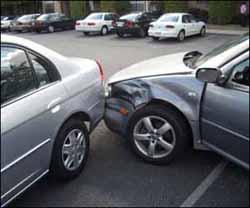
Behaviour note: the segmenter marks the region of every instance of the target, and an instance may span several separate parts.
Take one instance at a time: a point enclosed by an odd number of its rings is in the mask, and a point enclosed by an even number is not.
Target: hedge
[[[70,16],[74,18],[76,18],[83,17],[85,14],[85,1],[70,1]]]
[[[227,24],[232,22],[232,17],[234,16],[235,10],[235,5],[236,1],[231,1],[231,0],[229,1],[208,1],[209,9],[209,22],[215,24]]]
[[[131,6],[130,1],[126,1],[122,0],[124,1],[101,1],[100,4],[101,11],[106,12],[116,12],[120,14],[124,14],[130,11]]]
[[[164,0],[164,8],[165,12],[169,13],[172,12],[187,12],[188,8],[188,2],[186,1],[170,1],[166,0],[165,2]]]

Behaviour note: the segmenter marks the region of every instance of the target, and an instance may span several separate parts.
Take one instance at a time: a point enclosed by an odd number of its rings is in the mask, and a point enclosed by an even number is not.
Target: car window
[[[250,76],[249,63],[249,59],[247,59],[234,67],[231,81],[232,83],[236,83],[237,85],[241,85],[247,87],[249,87],[250,86],[250,82],[249,80]]]
[[[40,16],[36,19],[39,20],[48,20],[51,16],[52,15],[44,14]]]
[[[197,20],[193,15],[189,15],[189,19],[191,23],[197,23]]]
[[[110,14],[106,14],[104,18],[104,20],[109,21],[113,20],[113,16]]]
[[[182,18],[182,22],[185,23],[190,23],[190,20],[189,15],[183,15]]]
[[[33,16],[34,15],[25,15],[21,17],[17,20],[20,21],[27,21],[32,20]]]
[[[53,81],[50,77],[49,73],[50,73],[49,69],[49,65],[46,61],[39,57],[32,54],[29,54],[29,57],[32,63],[34,70],[36,74],[37,79],[39,87],[41,87],[50,83]]]
[[[137,17],[140,17],[140,14],[134,13],[136,14],[131,14],[125,15],[119,18],[122,20],[127,20],[134,21],[139,18]]]
[[[103,14],[99,14],[93,13],[95,14],[91,14],[85,19],[90,20],[102,20],[103,18]]]
[[[2,45],[1,50],[1,104],[2,104],[10,100],[14,99],[35,89],[36,87],[36,82],[35,82],[33,70],[29,62],[25,52],[23,50],[9,47],[3,47]]]
[[[177,15],[173,15],[171,14],[167,15],[169,14],[161,16],[158,20],[160,22],[178,22],[179,20],[179,16]]]

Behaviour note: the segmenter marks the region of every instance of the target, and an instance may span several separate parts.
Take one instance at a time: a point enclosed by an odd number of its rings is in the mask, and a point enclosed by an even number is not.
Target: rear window
[[[36,19],[39,20],[48,20],[51,15],[45,14],[44,14],[40,16]]]
[[[89,15],[86,19],[89,20],[102,20],[103,16],[103,14],[93,14]]]
[[[124,16],[123,16],[119,19],[123,20],[127,20],[134,21],[137,19],[139,19],[137,18],[141,15],[137,14],[129,14]]]
[[[23,21],[27,21],[32,19],[33,15],[26,15],[21,17],[17,20]]]
[[[157,20],[160,22],[178,22],[179,18],[179,16],[177,15],[166,14],[168,15],[164,15]]]

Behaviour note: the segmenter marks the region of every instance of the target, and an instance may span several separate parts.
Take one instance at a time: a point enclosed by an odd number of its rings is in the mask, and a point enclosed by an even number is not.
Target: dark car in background
[[[24,15],[18,18],[12,22],[11,27],[10,26],[11,31],[16,32],[28,32],[26,31],[31,32],[32,30],[32,25],[36,19],[41,15],[39,14],[27,14],[29,15]]]
[[[135,36],[144,37],[146,36],[149,28],[149,24],[155,19],[158,17],[153,17],[155,16],[150,13],[146,12],[138,12],[129,14],[123,16],[116,22],[115,27],[116,32],[119,37],[124,37],[124,35],[128,35],[127,34]]]
[[[38,33],[45,31],[52,33],[58,29],[62,30],[73,29],[74,29],[75,25],[75,20],[64,15],[65,14],[57,13],[49,13],[41,15],[34,23],[33,26],[33,30]]]

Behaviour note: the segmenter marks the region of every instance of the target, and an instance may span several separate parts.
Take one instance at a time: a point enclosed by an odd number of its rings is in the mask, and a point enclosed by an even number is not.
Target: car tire
[[[179,42],[181,42],[185,40],[185,31],[183,30],[182,29],[179,33],[177,38]]]
[[[84,35],[87,36],[89,35],[89,32],[83,32]]]
[[[124,34],[120,32],[117,32],[118,37],[123,38],[124,36]]]
[[[48,31],[49,33],[53,33],[55,30],[54,26],[50,25],[49,27],[48,25]]]
[[[168,163],[180,155],[184,151],[187,146],[189,139],[189,129],[182,116],[178,112],[171,108],[164,107],[160,105],[151,105],[143,108],[137,111],[132,118],[128,128],[130,146],[132,147],[133,152],[143,160],[152,164],[159,165],[166,164]],[[166,127],[172,129],[167,131],[162,135],[156,138],[152,137],[151,139],[151,134],[158,134],[151,132],[149,137],[145,141],[136,139],[135,135],[139,135],[137,131],[139,127],[142,128],[141,131],[144,130],[141,125],[142,119],[147,119],[150,118],[153,126],[159,125],[163,127],[166,123]],[[151,145],[155,145],[154,150],[155,154],[153,154],[149,147]],[[158,132],[162,128],[158,126],[156,129],[159,127]],[[150,133],[144,133],[146,135]],[[147,128],[146,132],[149,130]]]
[[[203,26],[200,32],[200,36],[202,37],[205,37],[206,35],[206,28],[204,27]]]
[[[101,30],[101,35],[103,36],[107,35],[109,31],[108,32],[108,27],[107,26],[103,26]]]
[[[146,37],[146,33],[145,30],[141,28],[138,33],[138,36],[142,38]]]
[[[153,37],[151,38],[155,41],[157,41],[161,38],[157,37]]]
[[[36,33],[41,33],[41,30],[37,30],[39,29],[35,30]]]
[[[69,180],[73,179],[79,175],[82,171],[86,164],[88,158],[89,150],[89,134],[84,122],[76,119],[71,119],[65,123],[59,132],[54,145],[53,151],[50,168],[51,172],[50,173],[53,178],[60,180]],[[77,139],[72,139],[73,138],[79,136],[79,140],[81,139],[80,144]],[[68,149],[66,152],[66,147]],[[80,138],[80,134],[82,135]],[[71,135],[71,140],[70,138]],[[77,132],[77,136],[76,135]]]

